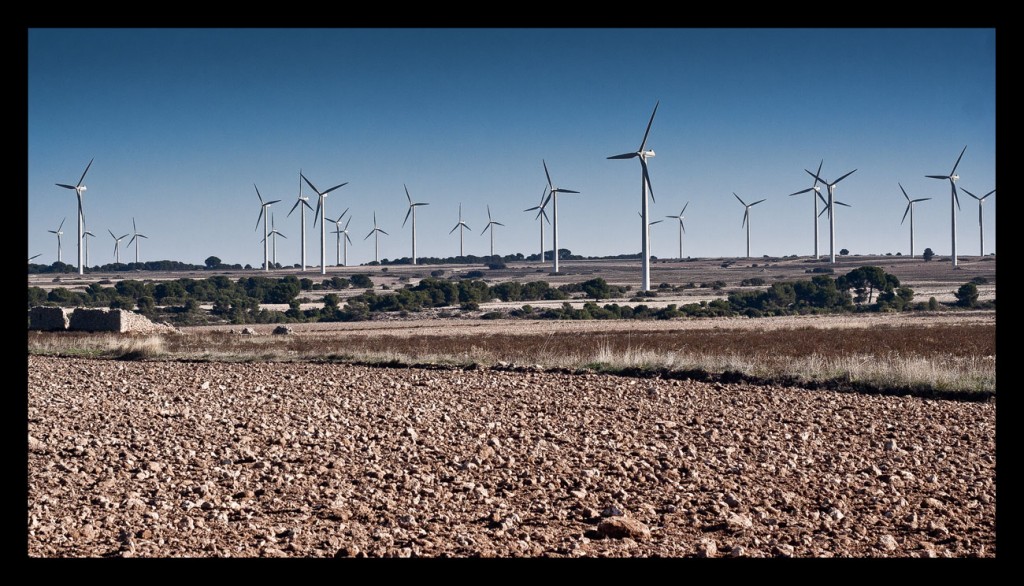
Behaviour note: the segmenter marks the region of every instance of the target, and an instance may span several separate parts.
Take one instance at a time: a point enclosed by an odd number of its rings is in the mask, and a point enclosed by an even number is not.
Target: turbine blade
[[[920,198],[912,200],[911,199],[911,203],[914,203],[929,200],[933,198],[928,197],[930,198]]]
[[[741,228],[745,226],[747,222],[749,214],[749,209],[748,207],[745,211],[741,225]]]
[[[89,162],[78,183],[77,186],[81,186],[88,171],[94,159]]]
[[[389,233],[388,233],[382,229],[378,229],[380,232],[386,235],[389,235]]]
[[[957,167],[966,149],[966,145],[965,145],[952,169],[950,176],[954,175]]]
[[[546,166],[546,161],[542,159],[542,161],[547,179],[549,188],[553,190],[553,184],[547,167]]]
[[[64,184],[57,183],[55,185],[69,189],[74,190],[75,188],[75,186]]]
[[[347,185],[348,181],[344,183],[340,184],[330,188],[319,195],[324,196],[325,196],[332,191],[344,186]]]
[[[821,179],[819,175],[811,172],[810,171],[805,169],[805,171],[813,177],[814,177],[816,181],[820,181],[822,183],[826,185],[828,185],[828,184],[825,180]]]
[[[817,187],[818,179],[820,175],[823,163],[823,159],[819,162],[819,167],[816,174],[814,174],[815,176],[815,181],[812,187],[812,188]]]
[[[504,226],[504,224],[496,221],[495,220],[494,224],[500,226]]]
[[[62,227],[64,222],[66,221],[66,217],[64,218],[63,218],[61,223],[60,224],[58,228],[58,232],[60,231]]]
[[[826,205],[818,215],[819,218],[827,212],[831,210],[827,204]],[[831,217],[831,212],[830,215]]]
[[[910,211],[913,202],[909,202],[905,210],[905,212],[902,220],[901,221],[901,226],[904,223],[906,218]]]
[[[833,186],[856,171],[858,169],[854,169],[854,170],[847,173],[836,180],[832,183]]]
[[[656,104],[646,129],[645,134],[639,149],[637,149],[641,152],[643,151],[656,113],[660,100]]]
[[[300,175],[301,179],[305,181],[310,188],[314,190],[315,193],[320,194],[320,192],[300,171]]]
[[[828,206],[828,202],[823,195],[819,192],[818,191],[817,196],[826,207]]]
[[[741,203],[743,205],[746,207],[747,205],[734,191],[733,194]]]
[[[954,183],[951,180],[952,193],[953,197],[958,209],[960,209],[960,205],[959,202],[956,188]]]
[[[350,216],[346,223],[344,230],[347,230],[352,219],[352,217]]]
[[[351,244],[352,242],[348,234],[349,233],[345,233],[345,240],[349,243]]]
[[[910,199],[905,190],[899,182],[898,184],[905,198],[909,203]]]
[[[407,197],[410,207],[413,203],[412,200],[406,185],[404,184],[403,183]]]
[[[407,214],[403,222],[402,227],[404,227],[406,223],[412,212],[412,206],[410,205],[408,209]]]
[[[254,183],[254,189],[255,189],[261,203],[261,206],[263,203],[263,199],[259,191],[257,186]]]
[[[838,201],[833,202],[837,205],[840,205],[846,207],[853,207],[848,204]]]
[[[684,214],[689,202],[687,202],[681,211],[680,216],[681,216]]]
[[[265,207],[261,206],[257,221],[254,230],[258,229],[259,225],[260,222],[263,216],[263,214]]]
[[[298,207],[303,200],[300,199],[296,201],[296,202],[290,210],[286,216],[286,217],[290,217],[291,213]]]
[[[982,196],[982,200],[995,193],[995,191],[997,190],[993,189],[984,196]]]
[[[607,159],[628,159],[640,156],[635,152],[633,153],[626,153],[618,155],[612,156],[607,157]]]
[[[116,236],[114,235],[110,229],[108,229],[108,233],[116,240]]]
[[[536,210],[540,209],[540,206],[534,206],[534,207],[523,210],[525,212]]]
[[[966,193],[970,196],[977,200],[980,200],[980,198],[967,190],[966,189],[961,187],[960,189]]]
[[[458,224],[453,227],[453,229],[448,233],[450,234],[454,232],[455,230],[459,228],[461,224]]]
[[[800,194],[806,193],[812,191],[814,191],[814,188],[805,188],[807,189],[800,190],[800,191],[789,194],[790,196],[794,196]]]
[[[581,192],[577,191],[571,190],[559,188],[553,191],[560,193],[568,193],[577,194]]]
[[[763,200],[759,200],[750,204],[750,208],[751,207],[758,204],[763,202],[767,200],[765,199],[761,199]]]
[[[642,169],[643,179],[646,185],[653,202],[655,200],[653,192],[653,188],[650,181],[648,167],[644,158],[642,156],[640,159],[642,165]]]
[[[927,178],[946,179],[950,179],[950,177],[948,176],[927,175],[926,175],[925,177]]]

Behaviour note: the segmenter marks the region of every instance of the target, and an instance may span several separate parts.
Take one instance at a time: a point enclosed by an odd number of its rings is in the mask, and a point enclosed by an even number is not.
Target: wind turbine
[[[280,236],[284,238],[288,238],[284,234],[276,230],[276,228],[274,225],[274,218],[271,214],[271,229],[268,235],[272,238],[272,253],[273,263],[275,266],[278,264],[277,259],[276,248],[276,244],[277,236]]]
[[[898,184],[904,196],[908,203],[902,220],[901,221],[901,226],[905,221],[909,212],[910,218],[910,255],[912,259],[914,256],[914,217],[913,212],[915,203],[932,199],[930,198],[926,198],[910,199],[905,190],[899,182]]]
[[[334,233],[336,234],[337,246],[336,266],[341,266],[341,238],[344,233],[347,239],[347,232],[346,232],[348,224],[346,224],[346,229],[342,230],[340,223],[342,219],[346,214],[350,208],[346,208],[336,220],[332,220],[336,226]],[[350,216],[349,221],[352,220]],[[347,258],[346,263],[347,265]]]
[[[553,256],[553,272],[557,273],[559,271],[558,264],[559,257],[558,242],[558,234],[557,197],[558,193],[580,193],[576,191],[554,187],[548,170],[546,166],[546,161],[542,160],[548,182],[548,199],[552,200],[553,208],[553,245],[554,249]],[[541,208],[546,207],[547,199],[541,206]]]
[[[952,240],[952,264],[955,268],[958,264],[957,260],[956,237],[956,211],[960,206],[958,199],[955,183],[960,177],[955,173],[958,165],[966,149],[965,145],[951,171],[949,175],[926,175],[927,178],[945,179],[949,181],[951,186],[951,216],[952,220],[951,224]]]
[[[139,245],[141,241],[141,238],[149,238],[142,234],[138,233],[136,227],[135,220],[133,217],[133,229],[134,233],[127,246],[131,246],[132,242],[134,242],[136,247],[135,256],[135,261],[137,265],[139,262]]]
[[[264,236],[262,241],[264,245],[264,270],[269,272],[269,246],[268,237],[269,233],[267,227],[269,212],[269,206],[281,200],[264,201],[255,183],[254,187],[261,203],[260,212],[254,230],[258,228],[261,219],[263,220]]]
[[[544,196],[548,193],[546,187],[542,193],[541,203],[536,206],[524,210],[524,212],[539,210],[535,218],[540,220],[540,260],[542,264],[545,260],[544,233],[544,223],[545,219],[550,225],[550,220],[547,215],[544,206],[546,206],[547,201]]]
[[[57,262],[62,262],[62,252],[61,237],[63,233],[62,230],[62,226],[66,219],[66,216],[62,221],[59,226],[56,230],[49,230],[48,232],[55,234],[57,237],[58,249]]]
[[[741,227],[746,226],[747,243],[746,254],[747,258],[750,258],[750,229],[749,212],[751,207],[766,200],[765,199],[759,200],[749,204],[745,202],[734,192],[733,194],[745,208],[745,210]]]
[[[850,207],[850,206],[841,202],[837,202],[834,198],[834,192],[836,184],[856,171],[857,169],[849,172],[830,183],[821,178],[819,174],[812,173],[805,169],[806,172],[814,177],[817,181],[821,181],[828,188],[828,197],[826,209],[829,213],[830,229],[830,263],[835,264],[835,223],[834,204]]]
[[[387,232],[377,226],[376,216],[374,210],[374,227],[372,231],[364,238],[364,240],[368,239],[371,235],[375,235],[375,260],[379,265],[379,234],[382,233],[386,235],[390,235]]]
[[[493,220],[488,206],[487,205],[488,219],[488,223],[482,231],[481,236],[490,229],[491,230],[490,245],[490,256],[494,256],[493,247],[494,249],[494,235],[495,229],[492,227],[496,225],[500,226],[504,226],[504,224]]]
[[[994,193],[996,190],[994,189],[983,196],[979,197],[975,195],[967,190],[962,188],[962,190],[970,196],[976,199],[979,203],[979,216],[980,238],[980,256],[984,257],[984,231],[982,207],[985,199]]]
[[[340,247],[342,236],[344,239],[344,262],[342,266],[347,266],[347,247],[351,240],[348,233],[348,227],[351,221],[352,217],[350,216],[345,225],[345,229],[336,228],[335,233],[339,241],[338,246]],[[340,223],[340,216],[338,221]],[[339,255],[340,253],[340,248],[339,249]]]
[[[120,264],[119,257],[119,243],[130,234],[126,234],[120,237],[116,237],[113,232],[108,229],[108,231],[114,240],[115,242],[114,250],[115,260],[115,264]]]
[[[343,183],[330,188],[322,192],[320,191],[306,178],[300,172],[300,176],[318,195],[318,200],[317,207],[314,213],[314,228],[316,224],[318,217],[321,225],[321,274],[326,274],[326,231],[324,223],[325,209],[325,201],[327,194],[347,184],[348,182]]]
[[[660,100],[656,104],[651,116],[641,144],[636,152],[628,153],[607,157],[609,159],[623,159],[638,158],[641,164],[642,172],[641,204],[642,230],[642,280],[641,287],[643,291],[650,291],[650,255],[649,251],[650,245],[649,224],[648,195],[649,191],[653,202],[653,189],[650,183],[647,159],[655,156],[655,152],[651,150],[644,151],[646,143]]]
[[[453,233],[456,229],[460,229],[460,257],[464,256],[464,250],[463,246],[464,242],[464,229],[471,229],[463,222],[461,214],[461,202],[459,208],[459,220],[457,224],[452,229],[449,234]]]
[[[94,159],[92,158],[75,186],[57,183],[56,185],[64,188],[73,190],[76,192],[78,207],[78,264],[79,274],[84,274],[83,259],[82,241],[84,226],[83,194],[88,188],[83,184],[84,178],[90,167]]]
[[[85,230],[83,233],[83,239],[85,242],[84,246],[85,250],[85,266],[89,266],[89,256],[88,237],[96,237],[91,231]]]
[[[675,216],[666,216],[666,218],[673,218],[678,220],[679,226],[679,257],[681,261],[683,257],[683,234],[685,233],[685,229],[683,221],[684,217],[685,210],[688,206],[688,201],[682,209],[679,215]]]
[[[819,185],[818,175],[820,175],[823,163],[823,159],[819,164],[818,172],[815,175],[815,180],[812,187],[795,192],[789,195],[793,196],[813,191],[814,195],[812,198],[814,217],[813,215],[814,227],[814,255],[816,260],[820,258],[818,246],[819,240],[818,220],[819,214],[817,205],[820,198],[827,206],[827,202],[821,194]]]
[[[655,221],[647,223],[648,231],[649,234],[649,228],[654,225],[658,223],[660,223],[664,221],[663,219],[660,219]],[[643,222],[643,215],[639,212],[638,211],[638,215],[641,219]],[[650,248],[648,250],[650,253]]]
[[[299,191],[297,200],[289,212],[288,217],[296,208],[301,206],[300,212],[301,218],[301,265],[303,273],[306,269],[307,263],[306,247],[307,243],[306,238],[306,230],[305,209],[314,210],[308,203],[308,197],[302,197],[302,174],[300,169]],[[276,264],[276,255],[275,262]]]
[[[416,219],[415,208],[419,206],[429,205],[429,203],[421,202],[413,202],[406,185],[402,184],[405,189],[409,205],[408,211],[402,226],[404,226],[411,214],[412,220],[412,264],[416,265]]]

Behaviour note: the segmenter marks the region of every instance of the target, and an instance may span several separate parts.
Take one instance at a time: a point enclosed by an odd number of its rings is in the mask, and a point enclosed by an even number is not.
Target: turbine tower
[[[926,175],[927,178],[945,179],[950,182],[951,190],[951,221],[952,243],[952,264],[955,268],[958,264],[957,259],[956,236],[956,212],[960,205],[958,199],[955,183],[960,177],[956,174],[956,169],[966,149],[965,145],[951,171],[949,175]]]
[[[416,266],[416,219],[415,208],[419,206],[429,205],[429,203],[421,202],[413,202],[406,185],[403,183],[409,204],[408,211],[402,226],[404,227],[410,216],[412,217],[412,264]]]
[[[90,263],[89,260],[89,251],[88,238],[96,235],[86,229],[83,233],[84,246],[85,252],[85,266],[88,267]]]
[[[348,224],[346,224],[346,229],[342,230],[340,223],[350,208],[346,208],[336,220],[332,220],[336,226],[334,233],[336,234],[337,245],[336,258],[336,266],[341,266],[341,239],[343,233],[347,238],[347,232],[346,232]],[[351,217],[349,219],[350,222]]]
[[[819,168],[815,176],[815,180],[812,187],[789,194],[792,196],[809,192],[813,192],[814,196],[812,197],[813,209],[814,235],[814,255],[816,260],[820,258],[819,251],[819,237],[818,220],[819,214],[817,205],[819,199],[827,205],[826,201],[820,192],[820,188],[818,185],[819,180],[817,178],[820,174],[823,163],[823,159],[819,164]]]
[[[337,235],[339,250],[340,255],[341,239],[344,238],[344,263],[340,266],[347,266],[347,247],[351,240],[348,231],[348,227],[352,218],[351,215],[346,222],[344,229],[337,227],[334,233]],[[340,222],[340,216],[338,221]],[[339,259],[339,265],[341,262]]]
[[[979,216],[980,238],[980,256],[984,257],[984,236],[983,213],[982,209],[984,200],[995,192],[996,190],[994,189],[983,196],[979,197],[975,195],[967,190],[962,188],[963,191],[978,201],[979,205]]]
[[[908,203],[902,220],[901,221],[901,225],[904,223],[909,212],[910,218],[910,257],[914,258],[914,204],[923,201],[932,199],[930,198],[926,198],[910,199],[905,190],[899,182],[898,184],[904,196]]]
[[[544,198],[547,193],[547,187],[542,192],[541,202],[536,206],[524,210],[524,212],[539,210],[535,218],[539,220],[540,226],[540,260],[542,264],[545,260],[544,231],[544,220],[551,224],[550,220],[547,215],[544,207],[548,201]]]
[[[745,202],[734,192],[733,194],[745,208],[745,210],[741,227],[746,226],[746,239],[747,243],[746,248],[746,254],[747,258],[750,258],[750,229],[749,212],[751,207],[766,200],[765,199],[759,200],[749,204]]]
[[[327,194],[347,184],[348,182],[343,183],[330,188],[322,192],[320,191],[306,178],[300,172],[300,176],[318,196],[318,200],[317,207],[314,213],[314,228],[319,218],[321,226],[321,274],[326,274],[326,244],[325,213],[325,201]]]
[[[846,204],[838,202],[834,199],[834,192],[836,184],[856,171],[857,169],[849,172],[830,183],[821,178],[819,174],[812,173],[805,169],[806,172],[814,177],[817,181],[821,181],[828,189],[828,198],[826,208],[829,214],[830,228],[830,263],[835,265],[835,222],[834,205],[837,204],[851,207]]]
[[[126,234],[120,237],[116,237],[113,232],[108,229],[108,231],[114,240],[115,242],[114,250],[115,260],[115,264],[120,264],[119,257],[119,243],[130,234]]]
[[[559,261],[558,238],[557,194],[562,193],[580,193],[577,191],[559,188],[554,187],[548,170],[546,166],[546,162],[542,159],[548,183],[548,197],[551,201],[553,206],[553,214],[552,218],[553,232],[553,272],[557,274],[559,270],[558,259]],[[547,199],[540,207],[546,207]]]
[[[308,209],[312,211],[313,209],[308,202],[309,197],[303,197],[302,192],[302,174],[300,169],[299,191],[297,200],[289,212],[288,217],[298,207],[300,207],[301,227],[301,269],[304,273],[307,267],[307,248],[306,229],[305,210]]]
[[[682,209],[679,215],[675,216],[666,216],[666,218],[673,218],[678,220],[679,226],[679,257],[681,261],[683,257],[683,234],[685,233],[685,229],[683,221],[684,217],[685,210],[688,206],[688,201]]]
[[[493,220],[488,206],[487,205],[488,218],[488,222],[484,229],[482,230],[481,235],[482,235],[490,229],[491,230],[490,245],[490,256],[494,257],[494,236],[495,228],[494,230],[493,225],[504,226],[504,224]]]
[[[638,158],[641,164],[642,172],[641,200],[642,232],[642,277],[641,290],[650,291],[650,255],[649,251],[650,245],[649,225],[648,192],[653,202],[653,189],[650,184],[647,159],[655,156],[655,152],[651,150],[644,151],[646,143],[660,100],[656,104],[651,116],[641,144],[636,152],[628,153],[607,157],[609,159],[623,159]]]
[[[261,218],[263,220],[264,234],[262,241],[264,245],[264,270],[269,272],[269,253],[268,228],[269,206],[281,200],[264,201],[255,183],[254,187],[261,203],[260,210],[255,229],[258,229]]]
[[[62,221],[59,226],[56,230],[49,230],[48,232],[55,234],[57,237],[58,248],[57,255],[57,262],[62,262],[62,252],[61,237],[63,233],[62,230],[62,226],[66,219],[66,216]]]
[[[82,242],[84,226],[83,193],[88,189],[83,183],[86,174],[91,166],[93,159],[91,159],[76,185],[61,184],[57,183],[56,185],[64,188],[73,190],[76,192],[78,208],[78,270],[79,274],[84,274]]]
[[[138,233],[136,226],[135,220],[133,217],[133,230],[134,234],[128,244],[129,247],[134,242],[136,247],[135,256],[135,263],[138,264],[139,262],[139,245],[141,241],[141,238],[149,238],[142,234]]]
[[[461,202],[459,208],[459,220],[455,227],[451,230],[449,234],[453,233],[456,229],[460,229],[460,257],[464,257],[464,229],[471,229],[463,222],[461,214]]]
[[[375,210],[373,215],[374,221],[374,227],[372,231],[364,238],[364,240],[368,239],[371,235],[375,235],[375,261],[379,264],[380,260],[379,253],[379,234],[382,233],[386,235],[390,235],[387,232],[377,226]]]

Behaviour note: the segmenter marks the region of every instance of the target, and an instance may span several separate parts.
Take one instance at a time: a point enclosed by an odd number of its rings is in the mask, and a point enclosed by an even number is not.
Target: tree
[[[844,256],[849,255],[849,250],[845,248],[844,248],[839,251],[839,254]]]
[[[222,263],[221,259],[215,256],[211,256],[206,258],[204,262],[206,267],[209,269],[213,269],[219,267]]]
[[[932,259],[935,255],[931,248],[926,248],[923,253],[922,256],[925,261],[931,261]]]
[[[976,307],[979,294],[977,287],[974,283],[968,282],[961,286],[955,293],[957,300],[957,304],[962,307]]]
[[[583,282],[581,285],[582,290],[586,293],[588,297],[591,297],[598,301],[602,298],[607,299],[610,295],[610,289],[608,284],[604,279],[600,277]]]

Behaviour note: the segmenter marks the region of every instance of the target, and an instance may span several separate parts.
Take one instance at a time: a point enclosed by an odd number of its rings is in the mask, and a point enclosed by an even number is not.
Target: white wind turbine
[[[135,256],[135,263],[138,264],[139,262],[139,245],[142,238],[148,238],[148,236],[138,233],[136,226],[135,220],[133,217],[133,231],[134,233],[128,244],[129,247],[134,242],[136,247]]]
[[[536,206],[524,210],[524,212],[539,210],[535,218],[539,220],[540,226],[540,254],[539,259],[542,264],[545,260],[544,233],[544,221],[551,223],[546,213],[544,206],[546,206],[547,201],[545,197],[548,192],[546,187],[542,193],[541,202]]]
[[[649,222],[647,223],[648,233],[649,233],[650,226],[660,223],[664,221],[663,219],[660,219],[655,221]],[[638,215],[641,219],[643,223],[643,215],[638,210]],[[651,248],[649,248],[648,250],[649,254],[651,252]]]
[[[288,217],[298,207],[300,207],[301,229],[301,270],[304,272],[307,266],[307,248],[306,229],[305,210],[308,209],[312,211],[313,209],[308,202],[309,197],[303,197],[302,192],[302,183],[303,177],[300,169],[300,174],[298,198],[288,214]]]
[[[932,199],[930,198],[926,198],[910,199],[902,185],[898,181],[898,184],[904,196],[908,203],[902,220],[901,221],[901,226],[905,221],[909,213],[910,216],[910,257],[914,258],[914,204],[923,201]]]
[[[336,244],[337,248],[336,255],[336,266],[341,266],[341,241],[343,233],[347,239],[347,223],[345,230],[342,229],[340,223],[350,208],[346,208],[338,218],[331,221],[335,222],[336,228],[334,232],[336,235]],[[347,263],[347,251],[346,253],[346,265]],[[349,221],[352,220],[350,216]],[[346,250],[347,248],[347,242],[346,244]]]
[[[85,252],[85,267],[89,266],[89,254],[88,237],[96,237],[91,231],[85,230],[83,233],[84,246]]]
[[[822,214],[826,209],[829,213],[830,229],[830,263],[835,265],[835,219],[834,206],[838,204],[846,207],[850,207],[849,205],[835,200],[834,193],[836,184],[856,171],[857,169],[849,172],[830,183],[821,178],[819,174],[812,173],[805,169],[806,172],[825,185],[828,191],[828,198],[826,207]]]
[[[340,266],[347,266],[347,249],[348,245],[351,241],[348,231],[348,227],[352,218],[350,215],[343,229],[339,227],[334,232],[338,237],[339,254],[340,256],[341,239],[344,238],[344,262]],[[338,221],[340,223],[340,216]]]
[[[276,230],[276,228],[274,225],[274,218],[271,213],[271,229],[268,235],[272,240],[272,253],[273,263],[276,267],[278,263],[276,251],[276,244],[277,236],[280,236],[284,238],[288,238],[284,234]]]
[[[557,205],[557,195],[560,193],[571,193],[576,194],[581,192],[571,190],[553,187],[554,186],[544,160],[542,159],[548,183],[548,197],[551,201],[553,206],[552,224],[553,228],[553,273],[559,272],[558,226]],[[547,199],[541,206],[541,208],[546,207]]]
[[[321,226],[321,274],[326,274],[326,243],[325,212],[325,202],[327,194],[347,184],[348,182],[343,183],[330,188],[322,192],[320,191],[306,178],[300,173],[300,177],[318,194],[318,201],[316,210],[314,212],[314,228],[319,218]]]
[[[623,159],[638,158],[641,164],[642,171],[641,204],[642,230],[642,248],[641,252],[642,262],[642,277],[641,290],[650,291],[650,246],[648,193],[650,193],[652,202],[654,200],[652,187],[650,182],[647,159],[655,156],[655,152],[651,150],[644,151],[646,143],[660,100],[656,104],[651,116],[641,144],[636,152],[628,153],[607,157],[609,159]]]
[[[461,202],[459,208],[459,220],[458,222],[449,233],[449,234],[453,233],[456,229],[460,229],[460,257],[464,256],[464,229],[471,229],[463,222],[461,212]]]
[[[815,180],[812,187],[795,192],[790,194],[790,196],[811,192],[815,194],[812,196],[814,229],[814,255],[816,260],[820,258],[818,245],[819,241],[818,219],[819,215],[817,204],[820,198],[827,206],[827,202],[821,194],[820,191],[818,176],[820,174],[823,163],[823,159],[819,164],[817,174],[814,174]]]
[[[56,185],[64,188],[73,190],[76,192],[78,208],[78,264],[79,274],[84,274],[82,242],[84,226],[83,193],[88,189],[83,183],[86,174],[91,166],[93,160],[90,161],[80,178],[77,184],[73,186],[72,185],[56,183]]]
[[[63,235],[62,228],[63,224],[67,218],[65,216],[59,226],[56,230],[49,230],[48,232],[55,234],[57,237],[58,249],[57,258],[57,262],[62,262],[62,251],[61,236]]]
[[[410,195],[407,187],[403,183],[409,204],[408,210],[402,226],[404,227],[410,216],[412,217],[412,255],[411,259],[414,266],[416,263],[416,217],[415,208],[420,206],[429,205],[429,203],[421,202],[413,202]]]
[[[129,236],[129,234],[126,234],[120,237],[115,236],[113,232],[108,229],[108,231],[114,240],[115,242],[114,250],[115,260],[115,264],[120,264],[119,257],[119,246],[121,241],[125,238]]]
[[[746,254],[747,258],[750,258],[750,222],[749,217],[750,208],[766,200],[765,199],[759,200],[748,204],[745,202],[734,192],[733,194],[745,208],[745,210],[741,227],[746,226]]]
[[[375,261],[379,264],[380,259],[379,254],[379,234],[382,233],[386,235],[390,235],[387,232],[377,226],[375,210],[373,215],[374,221],[374,227],[372,231],[364,238],[364,240],[368,239],[371,235],[375,235]]]
[[[951,186],[951,208],[952,254],[952,264],[955,268],[958,264],[957,258],[956,237],[956,211],[960,206],[958,199],[955,183],[960,177],[956,174],[956,169],[966,149],[966,144],[954,165],[952,170],[949,175],[926,175],[927,178],[945,179],[949,181]]]
[[[965,189],[960,188],[966,193],[978,201],[979,205],[979,216],[980,238],[980,256],[984,257],[984,236],[983,213],[983,206],[984,200],[995,192],[996,190],[994,189],[983,196],[979,197]]]
[[[683,257],[683,234],[685,233],[685,229],[683,221],[684,217],[685,210],[688,206],[688,201],[682,209],[679,215],[673,216],[666,216],[666,218],[673,218],[678,220],[679,226],[679,257],[681,261]]]
[[[481,236],[490,229],[491,233],[490,240],[490,256],[494,256],[494,234],[495,230],[492,226],[504,226],[504,224],[493,220],[488,206],[487,205],[488,219],[488,223],[482,231]]]
[[[261,203],[260,212],[254,230],[258,228],[261,219],[263,220],[264,234],[262,241],[264,245],[264,270],[269,272],[269,265],[270,261],[269,254],[268,224],[269,210],[269,206],[281,200],[264,201],[255,183],[254,187]]]

